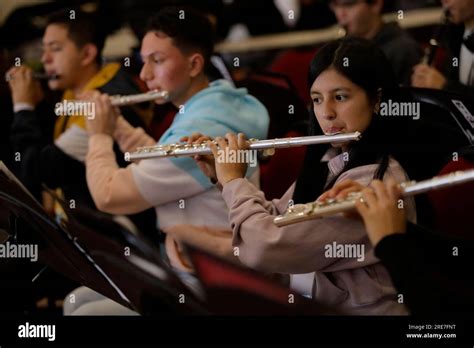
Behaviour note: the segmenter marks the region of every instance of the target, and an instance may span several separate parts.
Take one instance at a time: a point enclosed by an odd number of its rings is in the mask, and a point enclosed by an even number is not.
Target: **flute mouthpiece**
[[[56,80],[60,78],[60,75],[56,74],[51,74],[53,75],[48,75],[46,78],[49,80]]]
[[[340,134],[342,134],[342,131],[337,131],[339,132],[329,133],[325,133],[326,136],[332,136]]]

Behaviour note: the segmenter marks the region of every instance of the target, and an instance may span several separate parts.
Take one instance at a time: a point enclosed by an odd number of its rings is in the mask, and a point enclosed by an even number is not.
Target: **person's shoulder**
[[[352,168],[344,172],[340,175],[335,183],[350,179],[359,183],[366,186],[373,180],[374,174],[378,167],[378,164],[368,164]]]
[[[337,181],[341,181],[349,179],[359,182],[362,184],[367,185],[373,180],[375,173],[379,166],[379,163],[372,163],[352,168],[346,171],[340,175]],[[408,177],[404,169],[398,161],[392,157],[390,157],[386,173],[394,177],[398,182],[406,181]]]
[[[254,112],[266,112],[266,109],[262,103],[256,98],[248,93],[247,88],[239,88],[232,86],[227,80],[216,80],[210,84],[207,88],[194,95],[188,104],[189,110],[193,109],[197,109],[201,107],[210,108],[216,111],[222,112],[224,111],[230,113],[240,112],[245,109],[250,109]]]
[[[401,52],[405,52],[407,47],[410,48],[415,48],[421,50],[420,46],[417,42],[407,31],[400,27],[398,23],[394,22],[385,24],[383,30],[387,39],[387,44],[391,43],[391,46],[396,46],[397,48],[401,47],[405,48]]]
[[[114,95],[118,94],[123,95],[133,94],[137,94],[142,92],[131,74],[126,71],[122,66],[116,72],[110,80],[101,87],[99,89],[102,93],[106,93],[110,95]]]
[[[210,82],[208,87],[195,94],[192,98],[193,101],[201,101],[204,99],[212,99],[221,100],[225,97],[235,99],[239,99],[244,97],[249,94],[245,88],[237,88],[227,81],[223,79],[221,79]]]
[[[394,158],[393,157],[389,157],[389,162],[387,172],[388,174],[393,176],[394,177],[396,181],[400,182],[407,181],[409,178],[407,173],[401,164]]]

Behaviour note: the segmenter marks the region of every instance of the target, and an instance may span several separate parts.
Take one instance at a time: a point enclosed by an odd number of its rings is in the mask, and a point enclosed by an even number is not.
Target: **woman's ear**
[[[89,43],[83,46],[81,50],[82,57],[81,62],[83,66],[85,66],[89,65],[95,61],[97,56],[99,53],[97,48],[98,47],[93,44]]]
[[[202,71],[203,73],[205,63],[204,62],[204,58],[202,54],[198,53],[193,53],[189,58],[189,64],[190,68],[189,73],[190,77],[194,77],[198,76]]]

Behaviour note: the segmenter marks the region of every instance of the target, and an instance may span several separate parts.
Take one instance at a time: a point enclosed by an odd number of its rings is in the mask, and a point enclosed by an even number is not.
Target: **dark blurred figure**
[[[448,13],[448,17],[451,23],[445,30],[442,40],[448,52],[445,68],[442,72],[431,66],[424,64],[417,65],[414,69],[411,81],[414,87],[441,89],[474,96],[474,0],[442,0],[443,7]]]
[[[397,10],[403,10],[403,11],[420,9],[430,7],[435,7],[439,6],[439,0],[395,0],[394,3],[394,9]]]
[[[11,125],[12,119],[12,113],[4,111],[12,108],[10,95],[6,81],[3,78],[4,74],[7,69],[7,56],[6,51],[0,51],[0,76],[2,77],[0,80],[0,103],[2,106],[3,111],[0,117],[0,160],[4,162],[9,167],[12,160],[11,149],[9,139],[9,130]]]
[[[223,16],[224,24],[227,28],[239,23],[243,24],[248,28],[249,32],[252,36],[284,32],[288,30],[284,22],[281,14],[275,5],[273,0],[261,0],[257,1],[253,0],[239,0],[235,1],[226,1],[223,11]]]
[[[412,67],[421,61],[422,51],[418,43],[405,31],[396,23],[384,23],[382,16],[383,9],[391,9],[392,3],[381,0],[331,0],[330,3],[331,8],[334,12],[339,23],[346,31],[346,35],[371,40],[377,44],[385,54],[392,65],[399,83],[405,85],[409,85],[411,75]]]
[[[300,30],[310,30],[324,28],[334,24],[337,22],[335,17],[333,13],[330,9],[328,5],[327,1],[315,0],[300,0],[300,15],[298,20],[294,28],[295,31]]]

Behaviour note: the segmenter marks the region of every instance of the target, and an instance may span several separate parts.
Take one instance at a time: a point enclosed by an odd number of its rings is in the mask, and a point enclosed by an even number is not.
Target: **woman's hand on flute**
[[[347,179],[335,184],[332,188],[328,190],[318,197],[317,202],[323,202],[329,199],[333,199],[340,200],[345,199],[350,193],[355,192],[360,192],[366,187],[351,179]],[[342,214],[347,218],[360,219],[359,213],[353,211],[349,211]]]
[[[391,234],[398,233],[404,233],[406,230],[406,215],[403,206],[399,207],[398,201],[401,196],[401,191],[395,180],[389,178],[386,184],[379,180],[373,180],[370,187],[362,189],[362,196],[363,202],[359,200],[356,203],[356,209],[362,217],[364,221],[369,238],[373,245],[375,247],[382,238]]]
[[[218,137],[214,139],[217,144],[209,142],[209,146],[214,156],[217,178],[220,184],[223,185],[235,179],[245,177],[247,169],[247,163],[243,161],[240,161],[240,156],[243,150],[248,150],[249,144],[244,134],[240,133],[237,135],[233,133],[227,133],[225,137],[226,138]]]
[[[335,184],[332,188],[328,190],[319,196],[317,200],[320,201],[324,201],[328,199],[342,199],[346,198],[349,193],[353,192],[357,192],[362,190],[366,187],[351,179],[347,179]]]

